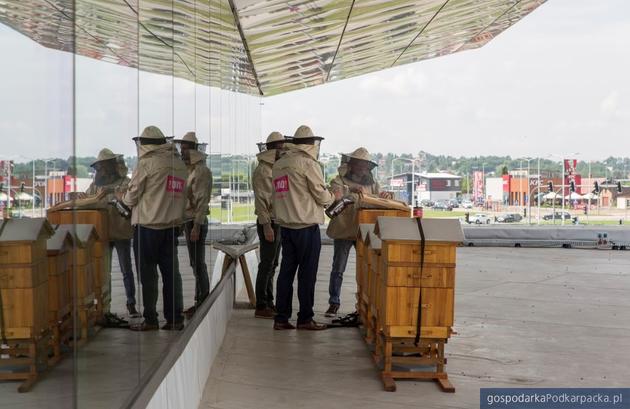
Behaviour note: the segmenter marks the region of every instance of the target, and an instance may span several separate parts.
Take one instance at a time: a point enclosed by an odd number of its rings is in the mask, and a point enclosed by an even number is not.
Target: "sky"
[[[586,161],[630,154],[630,2],[626,0],[550,0],[482,48],[420,62],[325,85],[266,98],[232,95],[182,81],[80,57],[76,57],[77,127],[77,155],[94,155],[103,145],[125,154],[135,153],[129,139],[137,133],[139,124],[157,123],[166,133],[179,135],[194,127],[211,142],[209,150],[226,153],[254,152],[256,142],[273,130],[291,134],[301,123],[310,125],[318,135],[324,136],[323,152],[348,152],[361,145],[374,152],[415,153],[421,151],[458,156],[500,155],[523,156],[573,156]],[[2,83],[0,98],[0,156],[49,157],[72,150],[67,135],[72,129],[72,117],[67,108],[72,106],[72,55],[44,48],[0,24],[0,54],[11,58],[0,64]],[[245,141],[237,143],[236,135],[246,135]],[[209,105],[222,107],[210,114]]]

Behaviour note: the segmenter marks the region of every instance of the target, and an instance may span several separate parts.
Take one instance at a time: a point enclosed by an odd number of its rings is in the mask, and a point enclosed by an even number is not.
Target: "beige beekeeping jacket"
[[[255,212],[259,224],[267,224],[271,222],[273,217],[272,202],[273,191],[272,178],[272,167],[275,161],[277,150],[272,149],[257,154],[258,164],[253,174],[253,187],[255,198]]]
[[[353,206],[349,206],[340,214],[331,220],[327,229],[327,235],[331,238],[336,239],[355,240],[358,232],[357,215],[357,211]],[[339,173],[336,178],[331,181],[331,189],[340,188],[344,188],[344,184],[349,189],[354,189],[361,190],[364,195],[378,195],[380,191],[380,187],[370,172],[361,183],[354,182],[347,176],[348,170],[347,164],[342,164],[338,169]],[[358,194],[354,193],[349,194],[354,200],[356,204],[358,201]]]
[[[324,223],[324,208],[334,202],[334,195],[326,189],[321,167],[318,161],[306,151],[309,145],[293,145],[285,150],[279,159],[275,161],[272,170],[272,181],[274,191],[272,205],[276,223],[283,227],[297,229]]]
[[[156,229],[163,229],[180,226],[183,222],[186,199],[186,187],[187,171],[186,166],[171,143],[160,145],[146,145],[141,147],[144,151],[139,154],[138,165],[134,171],[127,191],[123,199],[124,204],[132,208],[131,224]]]
[[[187,203],[185,213],[185,221],[192,221],[196,224],[202,225],[207,223],[207,217],[209,209],[209,204],[212,186],[212,175],[206,164],[206,155],[196,150],[190,150],[190,164],[188,167],[187,190]]]
[[[133,229],[130,220],[121,216],[114,206],[107,204],[113,200],[118,192],[126,192],[130,181],[128,177],[124,176],[113,182],[107,185],[97,186],[93,181],[86,191],[87,196],[97,195],[100,189],[107,193],[102,200],[98,203],[97,207],[107,210],[108,216],[108,224],[109,228],[108,233],[110,241],[121,240],[127,240],[133,238]]]

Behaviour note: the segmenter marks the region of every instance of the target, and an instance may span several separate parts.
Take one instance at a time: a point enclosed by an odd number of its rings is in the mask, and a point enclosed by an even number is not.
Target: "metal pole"
[[[43,205],[44,209],[44,210],[48,208],[48,172],[47,167],[48,161],[45,161],[45,171],[44,175],[45,181],[45,196]]]
[[[10,218],[11,214],[11,191],[12,181],[11,166],[11,162],[13,161],[9,160],[7,174],[8,172],[8,180],[7,201],[7,213]]]
[[[587,194],[593,195],[593,187],[591,169],[591,160],[589,160],[588,164],[589,168],[588,172],[589,176],[589,187],[590,191]],[[589,224],[590,210],[590,205],[592,198],[592,196],[587,202],[585,205],[587,210],[586,209],[586,214],[587,224]]]
[[[527,162],[527,167],[528,165],[527,172],[527,177],[528,193],[527,198],[528,218],[528,224],[531,224],[531,192],[530,171],[530,160],[532,159],[528,159]]]
[[[53,193],[53,199],[52,203],[54,206],[55,202],[56,189],[56,185],[54,182],[53,186],[53,190],[52,195]],[[55,161],[51,161],[53,162],[53,172],[56,172],[56,165]]]
[[[34,217],[35,215],[35,161],[33,158],[32,163],[32,209],[32,213],[31,217]]]
[[[564,225],[564,220],[565,200],[565,194],[564,196],[565,190],[565,170],[564,159],[561,159],[562,173],[562,189],[561,193],[562,197],[562,206],[561,221],[561,225]]]
[[[415,199],[415,160],[412,160],[412,194],[411,205],[412,209],[414,207]]]
[[[540,224],[540,158],[538,158],[538,190],[536,193],[536,207],[538,207],[537,215],[536,216],[538,219],[538,224]]]

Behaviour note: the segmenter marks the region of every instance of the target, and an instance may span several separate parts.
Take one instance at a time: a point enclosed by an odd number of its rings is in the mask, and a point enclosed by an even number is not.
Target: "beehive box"
[[[381,263],[381,249],[382,243],[379,237],[372,231],[368,233],[367,244],[367,263],[366,268],[367,274],[367,285],[365,293],[366,306],[367,310],[368,334],[368,338],[374,335],[377,328],[377,299],[376,286],[380,276],[379,267]]]
[[[94,226],[97,236],[96,242],[90,255],[94,258],[94,277],[95,283],[99,288],[103,287],[106,292],[110,285],[110,279],[111,273],[110,269],[109,234],[109,222],[107,209],[87,209],[83,210],[73,209],[63,209],[61,210],[48,211],[47,217],[51,224],[57,225],[66,224],[90,224]]]
[[[367,272],[366,268],[367,258],[367,246],[366,242],[368,233],[374,229],[374,224],[360,224],[356,244],[356,270],[357,292],[357,301],[361,303],[363,291],[367,292]]]
[[[54,232],[49,223],[43,218],[36,219],[11,219],[0,222],[0,296],[3,330],[5,336],[9,339],[31,339],[40,337],[48,328],[48,285],[46,251],[46,241]]]
[[[71,269],[69,271],[67,284],[71,294],[76,286],[76,298],[71,297],[72,303],[78,307],[94,305],[95,297],[94,260],[92,256],[94,246],[98,237],[94,226],[90,224],[85,224],[69,225],[65,224],[58,226],[57,230],[63,232],[67,232],[71,235],[74,245],[74,253],[72,259]]]
[[[424,266],[421,270],[421,257],[420,234],[416,219],[410,219],[387,217],[379,217],[375,230],[382,241],[379,287],[378,324],[387,337],[414,337],[417,331],[418,305],[421,301],[421,338],[449,338],[454,320],[454,297],[456,254],[456,247],[464,239],[459,220],[453,219],[422,219],[422,225],[425,237]]]
[[[72,252],[73,244],[72,237],[68,231],[64,229],[58,230],[47,242],[48,279],[49,283],[48,301],[49,309],[49,322],[54,325],[71,311],[71,288],[68,284],[70,271],[72,264]]]
[[[362,208],[357,211],[357,220],[359,225],[364,224],[375,224],[378,217],[382,217],[386,216],[391,217],[399,217],[410,218],[411,214],[410,209],[405,210],[401,209],[386,209],[366,208]]]

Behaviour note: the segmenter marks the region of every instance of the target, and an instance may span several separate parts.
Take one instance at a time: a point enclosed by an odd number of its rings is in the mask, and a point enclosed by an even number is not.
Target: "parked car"
[[[561,220],[563,219],[568,220],[572,217],[570,213],[565,211],[566,212],[557,212],[550,214],[545,215],[543,216],[543,220],[552,220],[556,219]]]
[[[471,209],[473,208],[473,204],[472,202],[468,200],[463,200],[461,204],[461,207],[465,209]]]
[[[506,213],[498,216],[497,215],[496,221],[502,223],[507,223],[520,222],[523,218],[521,214],[517,213]]]
[[[420,206],[427,208],[430,208],[434,206],[434,202],[430,200],[426,199],[424,199],[420,201]]]
[[[490,224],[492,219],[489,215],[485,214],[475,214],[469,218],[469,223],[473,224]]]
[[[460,202],[458,200],[454,199],[451,199],[446,202],[449,203],[451,207],[451,209],[456,208],[458,208],[460,206]]]
[[[452,207],[449,202],[443,201],[439,201],[434,204],[433,209],[434,210],[448,211],[452,211]]]

